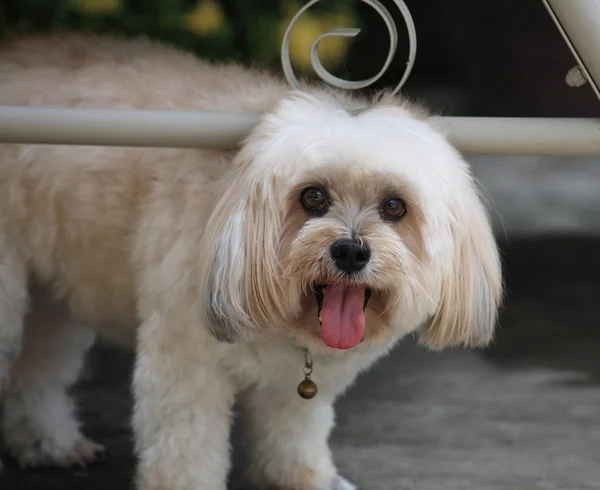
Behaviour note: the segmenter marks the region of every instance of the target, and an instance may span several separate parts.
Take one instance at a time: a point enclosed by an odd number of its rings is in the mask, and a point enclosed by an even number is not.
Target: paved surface
[[[529,236],[544,233],[553,233],[600,234],[600,193],[598,187],[600,180],[600,159],[594,158],[471,156],[469,159],[476,177],[482,184],[493,205],[495,222],[500,235],[524,234]]]
[[[334,453],[343,473],[367,490],[563,490],[600,489],[600,301],[600,239],[550,238],[511,239],[504,247],[510,300],[503,313],[502,326],[496,346],[484,352],[453,351],[440,354],[429,353],[407,341],[360,380],[338,405],[338,425],[332,439]],[[0,480],[1,490],[90,490],[101,489],[124,490],[129,488],[133,464],[128,423],[130,400],[128,392],[129,354],[106,348],[95,350],[92,361],[95,368],[78,389],[88,433],[110,448],[110,460],[87,470],[56,470],[24,472],[10,466]],[[247,488],[238,476],[240,463],[232,478],[232,488]]]

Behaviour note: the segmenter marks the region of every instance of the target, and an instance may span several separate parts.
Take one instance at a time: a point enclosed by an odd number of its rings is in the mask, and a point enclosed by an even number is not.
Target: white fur
[[[265,117],[235,153],[200,150],[104,148],[13,145],[0,146],[0,388],[4,387],[3,429],[6,447],[24,465],[86,463],[103,450],[81,434],[66,390],[77,378],[83,354],[94,340],[89,328],[136,347],[134,431],[139,462],[138,487],[142,490],[225,490],[230,461],[229,434],[232,406],[237,395],[243,404],[253,458],[248,476],[262,488],[289,490],[352,490],[356,487],[338,475],[327,441],[334,424],[333,402],[357,377],[405,335],[415,331],[432,347],[484,345],[491,340],[501,293],[500,262],[489,223],[466,163],[420,113],[401,100],[385,98],[375,103],[317,89],[307,94],[290,93],[279,79],[231,65],[211,65],[167,47],[147,42],[91,37],[40,37],[5,44],[0,50],[0,104],[11,104],[261,111]],[[359,280],[376,289],[368,311],[365,342],[346,352],[329,348],[319,339],[314,302],[306,302],[308,285],[325,277],[339,276],[326,253],[332,240],[356,234],[372,245],[374,255]],[[294,188],[328,176],[334,203],[326,217],[311,219],[295,207]],[[378,200],[388,184],[410,196],[406,225],[385,223],[379,215]],[[314,353],[313,378],[320,390],[314,400],[301,400],[295,389],[303,378],[304,346]],[[355,117],[347,111],[370,106]]]

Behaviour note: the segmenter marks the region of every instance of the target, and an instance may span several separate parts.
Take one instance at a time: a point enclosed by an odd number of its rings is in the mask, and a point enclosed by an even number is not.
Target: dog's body
[[[14,145],[0,145],[0,389],[4,394],[3,427],[6,449],[25,465],[50,464],[67,465],[92,459],[100,447],[81,436],[65,389],[76,380],[85,350],[93,343],[94,331],[136,346],[137,360],[134,378],[136,447],[140,456],[139,485],[144,490],[224,490],[229,466],[228,434],[232,402],[239,392],[254,445],[251,476],[261,487],[293,490],[349,490],[355,487],[337,475],[326,440],[333,425],[333,401],[354,379],[405,334],[418,331],[431,346],[482,345],[490,340],[501,295],[500,265],[487,219],[465,165],[439,134],[403,103],[389,102],[353,117],[344,110],[362,108],[366,101],[312,88],[311,96],[289,95],[284,81],[232,65],[209,65],[190,55],[146,41],[73,36],[39,37],[11,41],[0,47],[0,105],[12,105],[244,111],[270,113],[239,151]],[[343,275],[323,253],[337,241],[356,237],[370,249],[361,270]],[[369,305],[345,324],[331,320],[332,302],[343,310],[346,303],[333,297],[341,286],[341,296],[356,294]],[[305,346],[313,353],[318,396],[306,402],[295,391],[303,376]],[[406,218],[397,213],[399,191],[407,204]],[[321,296],[317,309],[309,292],[317,287]],[[316,194],[301,189],[317,182]],[[397,123],[404,129],[390,139]],[[391,151],[398,161],[386,161]]]

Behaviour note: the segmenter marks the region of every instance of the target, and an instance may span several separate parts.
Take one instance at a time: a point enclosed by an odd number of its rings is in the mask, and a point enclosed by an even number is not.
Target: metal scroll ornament
[[[377,74],[365,80],[357,81],[344,80],[334,76],[325,69],[318,56],[318,50],[320,42],[327,37],[356,37],[360,32],[360,28],[338,28],[332,29],[320,35],[312,44],[310,54],[310,59],[312,67],[321,80],[335,87],[350,90],[355,90],[365,88],[373,84],[380,79],[390,66],[396,52],[398,41],[398,33],[392,17],[388,10],[377,0],[360,0],[373,8],[381,17],[384,21],[388,30],[390,38],[390,47],[385,64]],[[392,0],[403,16],[408,33],[409,43],[409,52],[404,73],[400,81],[393,91],[394,95],[400,90],[408,78],[412,70],[416,55],[416,29],[410,12],[403,0]],[[311,0],[294,16],[287,28],[282,41],[281,52],[281,59],[283,71],[289,84],[295,89],[301,89],[300,84],[293,72],[290,59],[289,50],[290,36],[295,24],[305,11],[321,0]]]

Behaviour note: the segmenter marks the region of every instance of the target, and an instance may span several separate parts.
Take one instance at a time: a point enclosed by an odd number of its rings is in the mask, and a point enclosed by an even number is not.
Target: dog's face
[[[473,184],[467,165],[438,132],[400,105],[382,104],[353,117],[330,100],[297,95],[284,100],[273,114],[266,116],[245,143],[236,160],[236,175],[214,211],[205,235],[201,283],[202,303],[209,327],[217,338],[230,341],[252,338],[258,330],[288,332],[313,349],[326,348],[349,349],[359,345],[378,345],[418,329],[425,343],[435,348],[453,345],[484,345],[491,339],[501,296],[501,276],[498,252],[484,208]]]
[[[423,318],[424,311],[432,312],[435,304],[430,300],[419,297],[416,305],[414,296],[416,288],[422,287],[423,231],[422,211],[409,184],[392,171],[371,169],[357,161],[345,162],[337,161],[301,173],[288,194],[281,242],[280,257],[289,303],[300,307],[292,331],[305,332],[321,340],[331,348],[346,349],[354,347],[363,340],[374,340],[381,336],[388,337],[390,325],[406,328],[406,324],[414,324],[415,318],[406,318],[402,325],[402,316]]]

